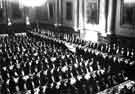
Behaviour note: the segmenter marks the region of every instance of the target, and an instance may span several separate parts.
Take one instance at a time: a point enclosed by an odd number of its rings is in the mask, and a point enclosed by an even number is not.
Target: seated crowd
[[[86,53],[89,48],[93,50],[93,51],[95,50],[103,55],[107,55],[105,56],[110,57],[118,59],[118,61],[117,59],[118,63],[123,62],[123,65],[124,63],[126,69],[131,69],[135,70],[134,68],[135,66],[135,49],[133,48],[123,48],[119,46],[119,43],[109,43],[103,44],[99,42],[94,42],[83,40],[78,38],[78,35],[77,35],[73,33],[72,35],[67,33],[65,33],[53,32],[49,30],[44,31],[44,30],[39,33],[41,33],[47,36],[51,37],[56,38],[69,43],[72,44],[76,45],[76,48],[82,50],[79,52],[83,52],[79,54],[81,54],[84,55],[85,51]],[[63,37],[60,37],[61,36]]]
[[[93,49],[84,49],[80,47],[77,47],[75,53],[70,51],[61,41],[56,41],[56,39],[42,38],[39,36],[29,35],[24,36],[1,37],[0,40],[1,41],[0,46],[0,59],[0,67],[1,90],[1,94],[55,94],[53,93],[60,94],[95,94],[108,88],[112,87],[121,83],[127,80],[126,73],[124,69],[123,68],[124,61],[119,62],[117,57],[109,57],[108,55],[102,54],[102,49],[100,53],[96,51]],[[82,46],[86,45],[86,42],[81,42],[79,43],[83,45]],[[76,44],[80,42],[75,42]]]

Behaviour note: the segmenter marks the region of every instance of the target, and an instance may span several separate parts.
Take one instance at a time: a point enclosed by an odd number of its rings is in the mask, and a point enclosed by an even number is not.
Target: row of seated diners
[[[77,36],[79,35],[72,33],[72,35],[68,33],[63,33],[65,34],[61,33],[57,32],[58,33],[54,32],[51,31],[47,30],[45,30],[47,31],[43,31],[39,33],[44,33],[46,35],[50,37],[56,37],[62,40],[65,40],[67,42],[71,42],[71,43],[83,46],[84,46],[88,45],[86,46],[93,49],[96,49],[103,52],[103,53],[107,53],[111,55],[117,55],[125,58],[129,58],[134,60],[135,54],[135,49],[133,48],[128,48],[120,47],[119,43],[117,42],[113,43],[109,43],[103,44],[95,42],[87,41],[79,39],[78,38]],[[62,38],[60,37],[60,38],[56,36],[63,36]]]
[[[43,94],[51,94],[55,93],[60,94],[83,94],[81,93],[90,94],[94,94],[98,92],[102,91],[108,88],[119,84],[127,80],[126,74],[123,68],[123,65],[119,63],[116,63],[116,59],[112,59],[106,58],[99,53],[97,54],[92,50],[88,51],[89,55],[84,56],[80,54],[79,50],[78,49],[76,53],[74,53],[70,51],[65,47],[63,43],[58,43],[57,41],[48,39],[49,38],[43,38],[32,36],[14,36],[10,37],[0,38],[1,44],[0,53],[1,58],[1,71],[0,69],[1,77],[1,94],[14,94],[18,92],[30,92],[30,94]]]

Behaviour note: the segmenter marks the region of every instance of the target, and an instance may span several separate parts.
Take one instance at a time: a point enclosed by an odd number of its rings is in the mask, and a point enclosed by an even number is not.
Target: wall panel
[[[62,11],[63,14],[62,15],[63,20],[62,21],[63,25],[66,26],[74,28],[76,25],[77,20],[76,22],[77,16],[77,0],[63,0],[62,3],[63,10]],[[71,15],[69,16],[73,16],[71,18],[73,19],[67,19],[67,13],[68,13],[70,13]],[[72,7],[72,9],[70,8],[68,8],[67,7],[68,3],[70,3]],[[67,11],[67,9],[68,9],[68,12]],[[70,11],[71,10],[73,11]],[[68,14],[68,15],[69,15],[69,14]]]
[[[135,29],[135,28],[130,28],[126,27],[126,28],[121,26],[120,23],[121,15],[120,17],[121,9],[121,0],[117,0],[117,7],[116,5],[117,8],[116,13],[116,17],[115,28],[116,26],[115,31],[116,36],[117,35],[129,37],[135,37],[135,31],[134,33]]]

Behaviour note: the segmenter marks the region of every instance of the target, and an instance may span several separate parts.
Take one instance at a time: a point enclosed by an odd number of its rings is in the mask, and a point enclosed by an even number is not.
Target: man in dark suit
[[[33,83],[34,85],[32,77],[30,76],[27,80],[26,84],[27,88],[27,90],[33,90],[34,86],[33,87]]]
[[[20,91],[24,91],[25,90],[24,85],[26,83],[22,76],[20,76],[18,82],[18,84]]]

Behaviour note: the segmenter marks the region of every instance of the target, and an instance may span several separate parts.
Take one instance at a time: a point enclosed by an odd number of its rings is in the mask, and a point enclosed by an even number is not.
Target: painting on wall
[[[99,0],[89,0],[87,3],[86,11],[87,15],[87,23],[90,24],[88,23],[95,24],[99,24]]]
[[[72,14],[73,10],[72,12],[73,9],[72,2],[67,2],[66,5],[66,19],[68,20],[72,20],[72,18],[73,12]]]
[[[4,17],[4,10],[3,3],[4,2],[0,1],[0,22],[2,22]]]
[[[40,21],[44,21],[48,20],[48,12],[46,9],[45,11],[45,7],[40,7],[36,8],[36,12],[35,16],[36,14],[36,19],[38,19]],[[53,13],[51,13],[49,12],[50,13],[49,16],[51,18],[53,18]]]
[[[18,3],[12,3],[12,18],[14,19],[18,19],[22,18],[22,13]]]
[[[53,3],[49,3],[49,12],[50,18],[53,18],[54,16],[54,4]]]
[[[2,21],[4,16],[3,13],[4,13],[3,8],[0,8],[0,21]]]
[[[121,9],[120,22],[121,26],[127,27],[131,27],[135,26],[135,1],[133,0],[121,0]]]

